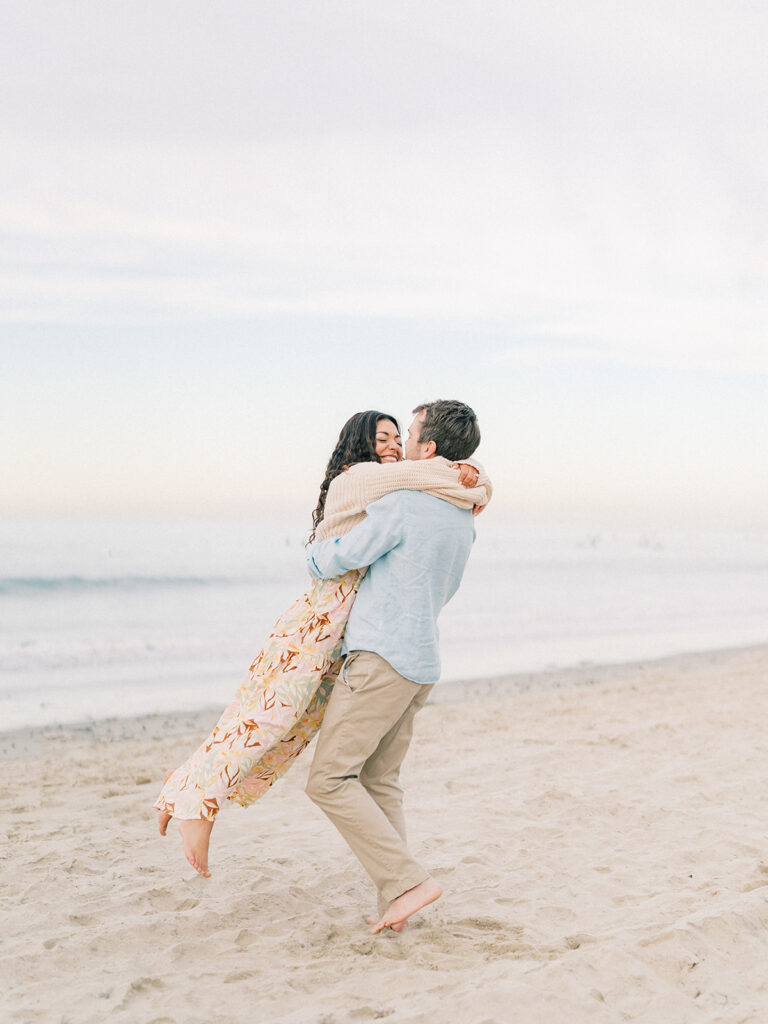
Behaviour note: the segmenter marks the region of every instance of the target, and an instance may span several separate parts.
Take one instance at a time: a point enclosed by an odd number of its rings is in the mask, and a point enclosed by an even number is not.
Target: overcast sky
[[[0,180],[1,510],[9,514],[257,514],[310,507],[341,422],[358,408],[381,407],[407,420],[417,401],[456,396],[474,404],[485,435],[480,453],[496,480],[499,514],[520,519],[689,521],[742,525],[768,523],[768,386],[766,196],[768,86],[766,5],[744,2],[424,2],[162,2],[95,1],[6,5],[0,17]]]

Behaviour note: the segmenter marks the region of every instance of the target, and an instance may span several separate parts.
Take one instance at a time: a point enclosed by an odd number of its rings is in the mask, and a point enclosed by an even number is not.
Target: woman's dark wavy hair
[[[400,428],[394,416],[375,410],[368,410],[355,414],[347,420],[341,431],[336,445],[328,462],[317,505],[313,513],[313,529],[308,544],[313,541],[318,527],[324,518],[325,502],[331,481],[348,467],[361,462],[382,462],[376,451],[376,435],[378,421],[389,420],[394,423],[399,434]]]

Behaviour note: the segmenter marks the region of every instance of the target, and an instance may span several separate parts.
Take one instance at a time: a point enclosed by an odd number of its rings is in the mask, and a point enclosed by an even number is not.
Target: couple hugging
[[[374,934],[386,928],[401,931],[411,915],[441,895],[439,884],[416,862],[407,847],[399,771],[411,739],[414,715],[424,705],[440,673],[437,616],[459,586],[475,535],[472,514],[489,501],[492,486],[479,465],[469,461],[481,436],[474,411],[458,401],[437,401],[418,406],[402,453],[399,428],[393,416],[372,410],[353,415],[344,426],[329,461],[315,512],[306,561],[315,584],[282,615],[211,734],[183,765],[168,774],[155,806],[163,836],[171,817],[177,818],[188,862],[208,878],[208,849],[215,816],[227,800],[246,806],[263,794],[287,769],[320,729],[306,791],[312,800],[328,815],[370,876],[378,892],[378,916],[369,920]]]

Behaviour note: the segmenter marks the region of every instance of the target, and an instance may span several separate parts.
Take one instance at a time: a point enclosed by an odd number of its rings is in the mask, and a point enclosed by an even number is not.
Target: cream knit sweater
[[[430,459],[401,461],[397,463],[358,463],[338,475],[330,484],[326,500],[324,519],[317,528],[316,540],[325,540],[342,536],[364,519],[367,505],[393,491],[401,489],[420,490],[444,499],[462,508],[470,509],[475,505],[486,505],[492,496],[491,482],[481,464],[472,459],[461,460],[478,468],[479,478],[475,488],[467,488],[458,483],[458,473],[447,459],[437,456]]]

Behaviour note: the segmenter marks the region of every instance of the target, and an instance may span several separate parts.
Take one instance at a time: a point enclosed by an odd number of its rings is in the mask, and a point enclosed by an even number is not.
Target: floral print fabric
[[[355,569],[333,580],[319,580],[281,616],[235,696],[225,710],[210,736],[168,779],[154,807],[181,819],[203,818],[212,821],[227,799],[246,807],[257,799],[288,769],[319,728],[340,666],[341,645],[346,624],[363,574]]]

